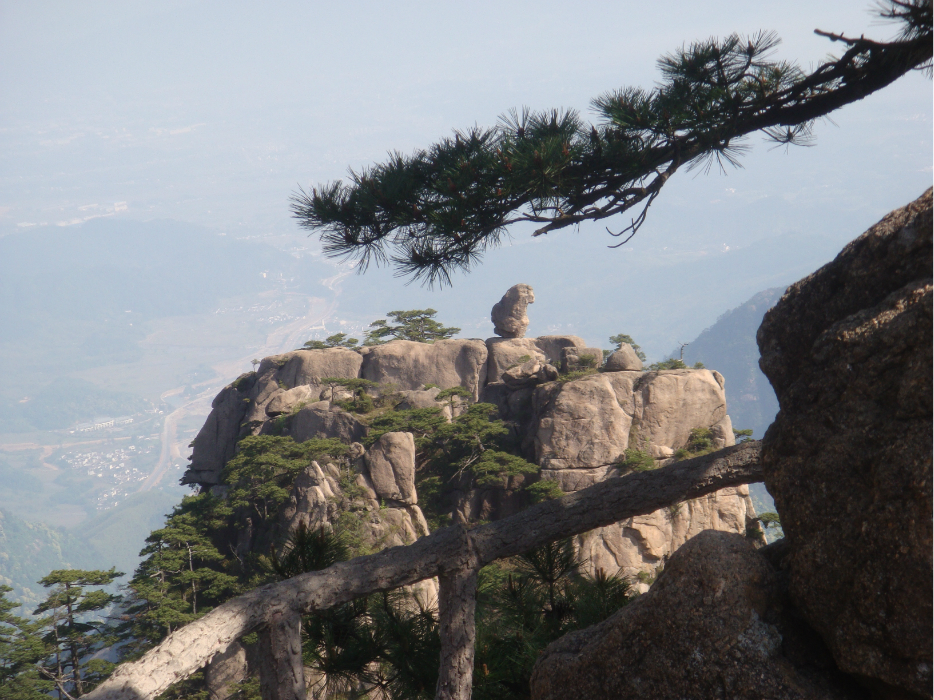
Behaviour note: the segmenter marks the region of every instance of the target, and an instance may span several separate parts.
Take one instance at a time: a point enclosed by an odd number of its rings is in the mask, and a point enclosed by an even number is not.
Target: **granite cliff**
[[[442,521],[469,522],[498,519],[516,512],[531,503],[527,486],[538,481],[551,481],[567,494],[632,470],[627,458],[637,452],[649,466],[665,465],[701,431],[712,449],[735,444],[724,392],[725,379],[718,372],[706,369],[646,371],[628,345],[603,362],[603,353],[574,335],[525,338],[526,310],[535,297],[528,285],[515,285],[493,309],[493,322],[503,335],[486,340],[462,339],[422,343],[398,340],[371,347],[300,350],[265,358],[254,371],[243,375],[216,396],[211,413],[194,441],[191,464],[182,481],[220,492],[223,467],[236,454],[238,441],[247,435],[282,434],[300,442],[315,438],[337,438],[350,447],[354,485],[368,512],[369,542],[385,545],[410,542],[429,530],[416,490],[421,459],[410,432],[388,432],[374,442],[369,424],[374,414],[352,410],[347,404],[362,391],[384,411],[436,408],[450,421],[478,402],[493,405],[514,439],[515,453],[537,467],[537,473],[512,476],[494,484],[454,484]],[[743,535],[758,532],[748,490],[744,485],[589,533],[575,540],[591,569],[650,579],[676,549],[693,535],[709,528]],[[277,533],[249,533],[239,548],[264,547],[299,524],[338,526],[334,503],[342,492],[337,466],[314,463],[297,481]],[[459,395],[438,401],[439,391],[460,387]]]

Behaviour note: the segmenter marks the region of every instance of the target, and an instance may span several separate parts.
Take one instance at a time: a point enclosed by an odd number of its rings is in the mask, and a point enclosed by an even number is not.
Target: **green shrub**
[[[621,468],[636,472],[642,472],[651,470],[656,468],[656,461],[647,452],[633,448],[628,448],[623,457],[616,462]]]
[[[525,487],[525,490],[530,496],[532,502],[537,503],[562,497],[566,494],[555,481],[545,479]]]

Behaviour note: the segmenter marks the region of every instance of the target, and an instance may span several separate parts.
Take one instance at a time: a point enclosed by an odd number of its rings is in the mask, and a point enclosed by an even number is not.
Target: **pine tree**
[[[379,319],[370,324],[371,330],[366,333],[364,345],[369,346],[381,344],[393,339],[397,339],[429,343],[442,339],[447,339],[460,332],[461,328],[445,327],[433,318],[438,312],[430,308],[422,310],[392,311],[386,315],[398,325],[390,325],[386,319]]]
[[[79,697],[90,690],[108,674],[112,664],[89,657],[115,641],[112,628],[95,618],[95,614],[113,605],[119,598],[101,589],[124,574],[112,568],[108,571],[67,569],[53,571],[38,582],[46,588],[51,589],[46,599],[37,607],[35,614],[49,613],[44,621],[45,641],[50,647],[52,657],[42,665],[47,675],[53,679],[60,699],[68,695]]]
[[[659,59],[662,81],[651,91],[628,87],[609,92],[591,102],[600,120],[595,124],[585,123],[575,111],[510,111],[495,128],[473,127],[406,157],[395,152],[388,161],[351,174],[352,183],[333,182],[293,194],[292,211],[302,227],[320,234],[326,254],[358,261],[361,273],[372,263],[394,265],[399,273],[431,283],[449,284],[452,270],[469,270],[486,250],[499,244],[513,222],[533,222],[539,235],[587,221],[600,221],[637,208],[639,213],[613,236],[624,236],[621,245],[635,234],[665,183],[682,167],[707,169],[737,164],[747,136],[758,131],[777,145],[809,144],[815,120],[881,89],[913,69],[930,69],[932,53],[932,0],[881,0],[878,13],[899,25],[901,33],[890,43],[816,32],[843,46],[844,53],[806,72],[793,63],[770,58],[780,41],[772,32],[697,42]]]
[[[54,687],[53,682],[40,674],[38,664],[50,655],[50,648],[44,640],[42,632],[47,620],[32,620],[15,615],[11,612],[18,605],[6,597],[13,589],[5,585],[0,585],[0,697],[4,700],[47,700],[48,694]]]

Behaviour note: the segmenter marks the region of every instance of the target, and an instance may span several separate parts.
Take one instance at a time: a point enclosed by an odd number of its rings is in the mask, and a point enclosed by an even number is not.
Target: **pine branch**
[[[879,8],[879,15],[903,25],[898,40],[889,43],[819,31],[819,35],[846,46],[846,52],[806,74],[790,63],[769,58],[780,41],[773,33],[700,42],[658,60],[665,82],[650,92],[631,87],[613,91],[592,101],[601,121],[586,125],[574,111],[510,111],[494,129],[471,128],[406,157],[395,152],[387,162],[353,174],[348,185],[340,181],[292,194],[291,207],[299,225],[320,236],[326,255],[356,262],[361,273],[371,264],[395,266],[397,274],[431,284],[450,285],[452,272],[470,270],[488,249],[499,246],[512,223],[539,223],[535,236],[578,224],[617,216],[635,207],[645,207],[621,233],[635,234],[646,219],[647,208],[678,168],[738,166],[744,138],[757,131],[778,145],[810,145],[813,121],[881,89],[911,70],[929,68],[932,55],[931,0],[890,0]]]

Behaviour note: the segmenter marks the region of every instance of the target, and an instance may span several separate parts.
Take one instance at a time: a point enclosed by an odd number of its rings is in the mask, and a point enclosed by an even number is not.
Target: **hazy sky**
[[[39,225],[69,225],[96,216],[189,221],[240,236],[286,236],[312,246],[289,217],[287,199],[294,189],[345,176],[346,170],[380,160],[390,150],[411,151],[458,127],[493,124],[499,114],[515,106],[576,108],[586,113],[592,97],[625,84],[650,87],[657,78],[656,58],[693,39],[772,28],[785,40],[778,54],[810,67],[838,47],[812,33],[814,28],[887,39],[894,29],[873,19],[870,2],[595,2],[393,2],[63,2],[0,0],[0,236]],[[932,181],[932,86],[918,73],[833,116],[834,122],[818,125],[816,148],[781,151],[755,144],[742,169],[724,176],[678,173],[654,207],[649,221],[627,251],[608,253],[602,226],[593,225],[531,246],[520,228],[512,250],[489,254],[488,262],[452,292],[435,295],[377,275],[386,304],[449,306],[462,323],[464,295],[479,295],[477,319],[488,314],[491,293],[519,281],[535,283],[540,302],[563,294],[595,264],[613,303],[640,307],[625,319],[606,320],[598,298],[576,318],[549,319],[560,328],[579,321],[599,336],[607,328],[638,330],[649,337],[648,350],[667,351],[674,336],[698,332],[722,312],[765,287],[788,283],[808,272],[889,210],[918,196]],[[702,286],[705,304],[693,298],[681,326],[668,331],[659,319],[678,297],[697,297]],[[691,288],[680,287],[686,264],[711,271]],[[738,250],[746,250],[733,276],[724,262]]]

